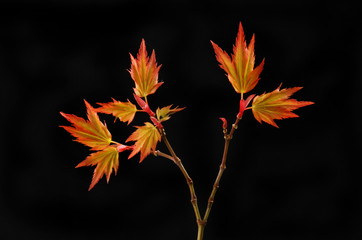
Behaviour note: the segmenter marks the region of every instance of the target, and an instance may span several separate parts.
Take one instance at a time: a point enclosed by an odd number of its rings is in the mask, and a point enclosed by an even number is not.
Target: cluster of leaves
[[[131,61],[131,68],[129,72],[135,84],[134,93],[133,95],[138,105],[138,106],[129,101],[123,102],[112,99],[114,101],[107,103],[98,103],[100,108],[94,108],[85,100],[88,120],[69,114],[61,113],[72,125],[71,127],[67,126],[61,126],[75,137],[77,141],[89,147],[96,152],[92,153],[83,161],[75,167],[90,166],[96,166],[89,189],[90,191],[105,174],[108,182],[113,169],[116,175],[119,164],[119,153],[127,150],[131,151],[128,160],[140,152],[140,163],[151,153],[155,151],[157,144],[161,139],[160,131],[162,131],[162,122],[169,120],[171,115],[184,109],[176,107],[172,109],[172,105],[157,109],[155,114],[151,109],[147,101],[147,96],[154,93],[163,83],[158,81],[158,73],[161,65],[157,66],[154,50],[150,58],[148,57],[144,40],[143,39],[136,59],[130,53]],[[116,142],[112,140],[112,136],[106,125],[101,122],[97,113],[111,114],[122,122],[127,122],[128,125],[132,122],[137,112],[144,112],[149,115],[151,122],[145,122],[143,126],[135,126],[136,130],[127,138],[126,143],[131,142],[135,142],[131,145],[127,145]]]
[[[264,65],[265,59],[256,67],[254,69],[255,61],[255,54],[254,52],[255,38],[254,34],[248,46],[247,46],[242,25],[240,23],[235,45],[234,45],[231,57],[216,44],[211,41],[212,44],[215,51],[217,61],[220,63],[220,67],[227,73],[227,76],[235,91],[241,94],[240,107],[238,118],[241,118],[244,110],[251,109],[256,120],[261,123],[263,121],[276,127],[278,127],[274,120],[278,120],[288,118],[299,117],[294,113],[292,111],[301,107],[313,104],[313,102],[307,101],[298,101],[294,99],[288,99],[291,95],[303,87],[286,88],[280,90],[281,85],[276,89],[269,93],[265,93],[259,96],[251,95],[245,100],[243,98],[244,94],[253,90],[259,81],[259,77],[263,69]],[[253,100],[251,107],[247,107],[251,100]],[[225,121],[224,117],[222,120]]]
[[[114,99],[108,103],[99,103],[100,108],[94,108],[85,100],[88,120],[69,114],[61,113],[73,126],[61,126],[74,136],[77,141],[91,148],[94,152],[76,167],[89,166],[96,166],[89,190],[106,174],[107,183],[113,170],[117,173],[120,152],[131,151],[128,158],[132,158],[139,152],[141,163],[148,155],[156,150],[157,143],[161,141],[161,135],[163,128],[162,122],[169,120],[171,115],[185,108],[172,108],[172,105],[161,108],[157,108],[156,113],[152,111],[148,103],[147,96],[154,93],[163,83],[158,81],[158,75],[161,65],[157,65],[155,54],[153,50],[150,58],[148,56],[144,40],[142,40],[136,59],[130,53],[131,63],[130,74],[135,84],[133,95],[137,105],[128,100],[123,102]],[[245,110],[251,109],[256,120],[261,123],[263,121],[274,126],[278,127],[274,120],[297,117],[293,110],[314,103],[307,101],[299,101],[289,98],[292,94],[301,89],[301,87],[280,89],[281,85],[274,91],[257,96],[253,94],[244,99],[244,94],[252,91],[259,81],[259,77],[264,67],[264,58],[258,66],[254,68],[255,62],[254,46],[255,42],[255,35],[247,46],[241,22],[231,57],[216,44],[211,41],[212,45],[221,68],[226,72],[227,76],[235,91],[240,94],[239,112],[236,118],[240,120]],[[141,126],[136,126],[136,130],[127,138],[126,143],[133,142],[131,146],[112,141],[112,137],[105,124],[100,121],[98,113],[110,114],[129,125],[133,120],[137,112],[143,112],[148,114],[150,121]],[[222,117],[224,131],[227,131],[227,121]],[[252,100],[252,107],[248,106]]]

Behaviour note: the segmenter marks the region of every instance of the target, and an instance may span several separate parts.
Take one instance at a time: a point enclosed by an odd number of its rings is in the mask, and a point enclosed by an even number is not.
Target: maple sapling
[[[220,66],[226,73],[229,81],[236,92],[240,94],[239,109],[234,122],[229,131],[227,120],[221,117],[224,140],[224,149],[219,170],[210,194],[204,215],[201,215],[193,181],[187,172],[180,159],[176,154],[166,136],[166,131],[162,123],[170,119],[171,115],[185,109],[176,107],[172,109],[172,105],[160,108],[153,112],[147,97],[155,92],[164,82],[158,82],[158,75],[161,65],[157,65],[155,53],[153,50],[150,58],[147,53],[145,41],[142,39],[137,58],[130,54],[131,62],[131,68],[128,70],[135,84],[133,97],[138,105],[134,104],[129,100],[123,102],[113,99],[108,103],[97,103],[101,106],[95,109],[85,100],[88,120],[69,114],[61,113],[73,126],[61,126],[73,136],[75,140],[89,147],[93,152],[83,161],[75,167],[95,166],[93,177],[88,190],[92,189],[105,174],[108,183],[112,172],[117,173],[119,162],[119,154],[130,150],[129,159],[140,153],[140,163],[153,152],[154,156],[170,159],[180,170],[184,177],[189,188],[192,206],[195,214],[196,222],[198,227],[197,240],[202,240],[204,236],[204,230],[207,223],[222,176],[226,167],[226,163],[230,142],[246,110],[251,110],[256,120],[261,123],[265,122],[273,126],[278,127],[274,120],[299,117],[291,111],[314,103],[309,101],[298,101],[289,97],[302,87],[297,87],[280,89],[281,84],[274,91],[260,95],[251,94],[244,101],[244,95],[254,89],[260,79],[260,75],[264,67],[265,59],[255,68],[255,56],[254,52],[255,34],[247,47],[243,29],[240,22],[236,40],[231,57],[216,44],[211,41],[213,47]],[[126,143],[133,142],[133,144],[124,144],[114,141],[105,123],[100,122],[98,113],[111,114],[117,119],[130,125],[138,113],[146,113],[150,120],[142,126],[135,126],[136,130],[127,138]],[[168,149],[169,154],[159,151],[156,145],[162,141]]]

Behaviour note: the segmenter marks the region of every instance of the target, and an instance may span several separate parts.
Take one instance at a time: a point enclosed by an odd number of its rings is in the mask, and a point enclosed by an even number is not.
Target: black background
[[[238,97],[216,62],[210,39],[227,51],[231,52],[240,20],[243,24],[247,40],[256,33],[256,61],[258,65],[265,56],[265,67],[258,85],[252,92],[257,94],[272,91],[282,82],[284,87],[303,86],[302,90],[294,95],[296,99],[313,101],[317,104],[295,111],[301,118],[277,121],[280,129],[256,122],[251,113],[247,112],[231,143],[227,167],[206,229],[205,240],[252,239],[362,239],[361,158],[361,142],[360,105],[362,43],[359,6],[341,3],[306,1],[253,1],[208,1],[197,3],[172,2],[143,3],[134,1],[6,1],[0,4],[0,57],[1,99],[0,232],[3,239],[196,239],[196,227],[187,186],[179,170],[169,160],[149,156],[139,165],[137,158],[127,160],[127,154],[121,154],[118,176],[112,175],[109,185],[103,178],[91,192],[87,191],[94,170],[90,167],[77,169],[73,168],[89,154],[87,147],[73,141],[71,136],[58,126],[69,124],[60,116],[59,111],[85,117],[84,98],[96,107],[96,102],[108,102],[112,97],[120,101],[131,100],[133,83],[127,71],[130,67],[129,52],[136,55],[142,38],[146,40],[147,50],[155,49],[158,63],[162,64],[159,79],[165,82],[149,100],[153,108],[171,104],[188,107],[165,124],[170,142],[194,180],[202,214],[221,160],[223,145],[220,117],[225,117],[232,123],[238,108]],[[124,142],[134,128],[118,122],[114,124],[113,117],[102,115],[112,133],[114,140]],[[140,125],[147,119],[137,115],[134,125]],[[166,151],[162,143],[158,149]]]

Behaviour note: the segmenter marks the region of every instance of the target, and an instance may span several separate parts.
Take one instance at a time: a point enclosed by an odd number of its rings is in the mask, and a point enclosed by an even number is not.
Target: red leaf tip
[[[219,119],[223,122],[223,126],[222,124],[223,129],[227,129],[227,120],[225,118],[221,117]]]

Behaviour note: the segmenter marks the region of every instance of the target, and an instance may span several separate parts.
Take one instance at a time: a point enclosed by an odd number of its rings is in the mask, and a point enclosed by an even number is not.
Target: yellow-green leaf
[[[130,135],[126,142],[132,141],[136,141],[133,147],[133,150],[129,156],[129,158],[131,158],[140,151],[140,162],[142,162],[151,152],[155,151],[157,144],[161,139],[161,136],[157,128],[152,124],[148,122],[146,122],[144,126],[136,126],[137,130]]]
[[[72,114],[67,114],[60,112],[62,116],[66,118],[73,126],[72,127],[66,126],[61,126],[75,137],[77,141],[87,146],[91,147],[92,150],[102,150],[109,146],[112,140],[112,137],[105,124],[102,123],[99,118],[96,111],[88,102],[84,100],[87,108],[87,112],[88,120],[78,117]]]
[[[111,114],[123,122],[128,122],[129,125],[132,122],[137,111],[137,107],[128,100],[127,102],[121,102],[113,99],[112,98],[113,102],[105,103],[97,103],[103,107],[101,107],[96,109],[97,111],[102,113]]]
[[[292,112],[293,110],[315,103],[308,101],[298,101],[294,99],[289,99],[289,97],[297,91],[303,88],[300,87],[287,88],[280,90],[280,85],[277,89],[272,92],[263,94],[254,98],[252,105],[252,109],[255,119],[261,123],[263,121],[276,127],[278,127],[274,120],[277,119],[294,118],[299,116]]]
[[[110,146],[112,147],[108,147],[101,151],[96,152],[91,154],[83,161],[76,166],[76,168],[86,166],[92,166],[97,165],[94,171],[93,177],[89,189],[90,190],[94,187],[103,176],[104,175],[106,175],[107,182],[108,184],[112,171],[114,170],[116,176],[119,165],[119,153],[116,147]]]
[[[146,97],[151,94],[155,93],[155,92],[164,82],[158,82],[158,73],[161,65],[157,66],[156,58],[153,50],[150,59],[147,54],[146,47],[144,39],[142,40],[139,51],[135,59],[130,53],[131,61],[131,68],[129,71],[131,76],[135,83],[134,91],[138,97]]]
[[[156,113],[157,119],[161,122],[166,121],[170,119],[170,115],[171,115],[184,109],[186,108],[178,108],[178,107],[171,109],[172,105],[170,105],[165,107],[164,107],[160,109],[158,108],[157,107]]]
[[[213,47],[215,52],[217,61],[220,63],[220,67],[227,73],[228,78],[234,89],[238,93],[244,94],[250,91],[255,87],[259,80],[259,76],[263,69],[264,64],[264,60],[254,69],[255,61],[254,47],[255,43],[255,37],[254,34],[248,46],[246,45],[244,33],[243,28],[240,22],[238,32],[236,40],[231,57],[216,44],[211,41]]]

